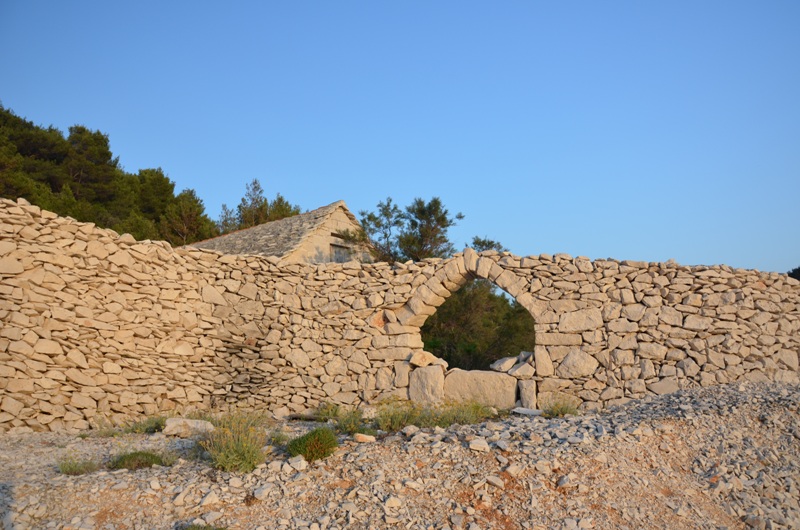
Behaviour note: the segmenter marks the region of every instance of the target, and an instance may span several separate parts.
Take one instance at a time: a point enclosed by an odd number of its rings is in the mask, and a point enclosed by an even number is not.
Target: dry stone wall
[[[685,267],[672,263],[594,261],[562,255],[525,257],[468,250],[449,259],[395,265],[358,263],[278,266],[278,259],[250,256],[233,256],[197,249],[174,249],[164,242],[142,241],[41,210],[23,201],[0,200],[0,430],[77,430],[107,420],[118,424],[137,416],[187,409],[232,406],[269,409],[279,414],[304,411],[326,400],[353,406],[391,396],[423,400],[479,398],[501,406],[541,404],[562,394],[588,408],[597,408],[643,395],[741,379],[798,381],[800,283],[784,275],[719,267]],[[472,278],[486,278],[501,287],[529,310],[537,322],[537,346],[530,351],[498,362],[487,372],[448,371],[444,362],[424,351],[419,328],[445,299]]]

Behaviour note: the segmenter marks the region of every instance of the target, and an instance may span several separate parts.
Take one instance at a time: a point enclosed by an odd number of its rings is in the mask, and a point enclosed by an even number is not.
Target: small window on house
[[[330,247],[331,261],[337,263],[342,263],[352,260],[350,247],[335,244],[331,244]]]

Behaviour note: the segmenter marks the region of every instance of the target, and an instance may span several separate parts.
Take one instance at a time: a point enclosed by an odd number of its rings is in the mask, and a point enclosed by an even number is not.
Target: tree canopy
[[[786,273],[791,277],[800,280],[800,266],[799,266]]]
[[[41,207],[59,214],[113,229],[120,233],[129,233],[137,239],[164,239],[175,245],[182,245],[217,235],[216,226],[206,214],[202,202],[193,190],[187,189],[175,196],[174,184],[161,168],[142,169],[135,174],[125,172],[111,150],[108,135],[81,125],[70,126],[67,136],[54,127],[39,127],[0,106],[0,196],[12,199],[21,197]]]
[[[447,235],[448,229],[456,224],[457,220],[463,219],[463,215],[459,213],[452,217],[439,198],[435,197],[426,203],[421,197],[416,199],[402,211],[389,196],[385,201],[378,203],[376,212],[360,211],[362,230],[360,234],[346,234],[348,239],[366,243],[376,261],[384,261],[392,263],[396,261],[420,261],[427,258],[445,257],[454,253],[454,248]]]
[[[259,225],[264,223],[281,219],[299,214],[301,210],[299,206],[290,204],[279,192],[271,202],[265,198],[263,188],[258,179],[254,179],[246,185],[245,194],[235,211],[230,208],[225,204],[222,205],[221,214],[217,224],[218,231],[223,234]]]

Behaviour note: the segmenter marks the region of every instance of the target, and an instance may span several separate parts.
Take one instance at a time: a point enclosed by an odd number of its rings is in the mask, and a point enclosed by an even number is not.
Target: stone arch
[[[495,252],[479,253],[468,247],[464,252],[441,262],[432,276],[412,290],[406,303],[395,311],[398,322],[404,326],[419,328],[449,297],[471,279],[486,279],[506,292],[527,310],[536,321],[536,311],[534,300],[529,291],[531,283],[530,276],[520,275],[511,268],[503,266],[503,259],[508,257],[511,262],[520,262],[521,258],[506,253],[502,255]]]

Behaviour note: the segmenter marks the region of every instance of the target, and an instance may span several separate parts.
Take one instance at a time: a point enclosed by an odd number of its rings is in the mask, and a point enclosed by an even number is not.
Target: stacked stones
[[[391,396],[428,400],[471,398],[478,388],[501,398],[499,406],[563,396],[581,400],[583,408],[598,408],[634,397],[742,379],[798,381],[800,283],[781,274],[716,267],[682,267],[672,263],[597,261],[560,255],[521,258],[505,253],[476,253],[470,249],[449,259],[390,265],[358,263],[278,266],[278,258],[224,255],[201,249],[173,249],[164,242],[141,241],[44,211],[23,201],[0,201],[0,430],[78,430],[105,419],[117,424],[133,417],[175,410],[229,406],[268,409],[278,414],[304,411],[327,401],[353,406]],[[519,356],[505,374],[446,370],[446,364],[424,352],[419,326],[452,294],[472,278],[486,278],[502,288],[529,310],[537,322],[537,343],[532,355]]]

